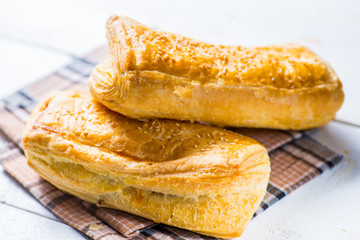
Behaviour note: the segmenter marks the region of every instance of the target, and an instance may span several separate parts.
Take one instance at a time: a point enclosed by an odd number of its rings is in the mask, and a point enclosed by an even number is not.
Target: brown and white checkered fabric
[[[5,148],[0,154],[0,160],[6,171],[47,208],[66,223],[79,231],[96,240],[125,239],[206,239],[210,238],[192,232],[161,224],[156,224],[152,221],[117,210],[100,208],[65,193],[59,190],[38,176],[26,163],[26,159],[22,152],[21,137],[25,123],[35,104],[51,91],[77,88],[75,89],[88,90],[86,80],[95,64],[104,58],[107,52],[106,48],[102,47],[93,52],[86,57],[74,59],[73,62],[44,78],[14,93],[0,102],[0,142],[5,143]],[[343,160],[342,156],[330,150],[310,137],[307,132],[260,129],[231,128],[230,130],[249,136],[257,140],[268,149],[271,161],[272,170],[266,194],[264,199],[254,217],[296,189],[312,179],[338,164]]]

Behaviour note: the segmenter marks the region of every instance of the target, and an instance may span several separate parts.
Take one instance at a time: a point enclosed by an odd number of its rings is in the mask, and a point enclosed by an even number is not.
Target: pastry
[[[131,118],[164,118],[205,122],[220,126],[273,128],[282,129],[305,129],[323,125],[332,120],[343,102],[344,96],[341,83],[332,68],[314,53],[307,48],[299,45],[289,44],[260,47],[225,46],[210,44],[170,33],[153,30],[127,17],[111,16],[107,23],[107,34],[110,50],[110,58],[96,67],[90,78],[90,87],[92,95],[109,108]]]
[[[240,236],[259,205],[265,193],[270,171],[269,159],[266,149],[254,140],[236,133],[219,128],[200,124],[170,120],[155,120],[141,121],[127,118],[106,108],[89,94],[74,90],[56,93],[41,101],[33,112],[27,125],[23,138],[24,149],[30,166],[38,172],[42,177],[61,189],[80,198],[100,206],[118,209],[166,224],[190,230],[207,235],[226,238]]]

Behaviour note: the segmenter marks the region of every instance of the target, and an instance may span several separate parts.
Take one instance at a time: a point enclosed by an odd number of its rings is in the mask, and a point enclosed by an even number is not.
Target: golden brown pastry
[[[209,44],[174,34],[153,30],[129,18],[114,16],[107,21],[107,36],[110,48],[110,59],[95,68],[90,79],[90,89],[94,97],[111,109],[132,118],[165,118],[206,122],[221,126],[237,126],[288,129],[305,129],[320,126],[334,118],[344,99],[341,83],[331,67],[315,54],[305,47],[293,44],[257,47],[226,46]]]
[[[28,162],[42,177],[61,189],[88,201],[99,205],[123,210],[155,221],[198,232],[207,235],[227,238],[240,236],[264,196],[270,172],[269,160],[266,149],[254,140],[236,133],[210,126],[170,120],[159,120],[141,121],[130,119],[108,109],[87,94],[79,91],[69,91],[55,94],[42,101],[33,112],[24,133],[23,142]]]

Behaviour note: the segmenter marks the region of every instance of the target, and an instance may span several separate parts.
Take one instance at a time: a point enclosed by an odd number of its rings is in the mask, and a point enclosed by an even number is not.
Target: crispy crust
[[[91,93],[100,101],[113,110],[133,118],[165,118],[206,122],[221,126],[235,126],[276,128],[285,129],[304,129],[323,125],[335,117],[336,112],[342,104],[344,97],[341,83],[331,67],[308,49],[302,46],[292,44],[264,47],[242,47],[213,45],[169,33],[153,30],[129,18],[114,16],[107,21],[107,33],[111,55],[109,59],[95,68],[90,78]]]
[[[87,94],[77,91],[69,91],[52,95],[40,103],[32,114],[23,137],[25,152],[30,165],[43,177],[58,187],[87,201],[122,210],[160,222],[216,237],[235,237],[240,236],[264,196],[270,172],[269,160],[266,149],[254,140],[235,133],[214,127],[169,120],[151,120],[146,122],[129,119],[104,107]]]

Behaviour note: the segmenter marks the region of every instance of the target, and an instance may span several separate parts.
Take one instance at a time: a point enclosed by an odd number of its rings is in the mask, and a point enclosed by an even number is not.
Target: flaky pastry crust
[[[264,196],[270,172],[269,158],[266,149],[254,140],[230,131],[200,124],[167,120],[157,120],[141,121],[130,119],[108,109],[96,101],[88,94],[78,91],[68,91],[54,94],[41,101],[32,114],[25,131],[23,138],[24,149],[30,166],[36,170],[42,177],[61,189],[90,202],[103,206],[123,210],[155,221],[198,232],[207,235],[227,238],[240,236]]]
[[[214,45],[170,33],[153,30],[127,17],[112,16],[107,23],[107,34],[110,50],[110,58],[95,68],[90,78],[90,91],[98,100],[111,109],[132,118],[164,118],[205,122],[221,126],[276,128],[281,129],[305,129],[323,125],[334,118],[344,99],[341,83],[331,67],[306,47],[293,44],[277,45],[265,47],[247,47]]]

